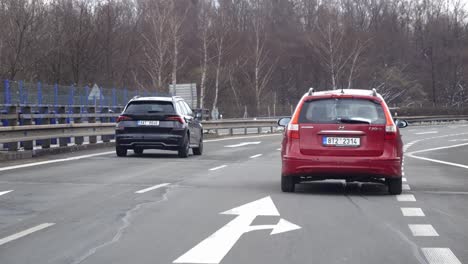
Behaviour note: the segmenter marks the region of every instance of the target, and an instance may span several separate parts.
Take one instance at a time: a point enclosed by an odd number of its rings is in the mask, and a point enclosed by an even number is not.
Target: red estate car
[[[283,192],[294,192],[296,184],[301,182],[330,179],[343,179],[349,181],[386,183],[390,194],[400,194],[402,190],[402,174],[403,144],[399,129],[408,126],[407,122],[403,120],[394,120],[382,96],[374,90],[364,90],[350,89],[315,92],[312,89],[302,97],[291,118],[283,118],[278,121],[279,126],[286,127],[282,143],[282,169],[281,186]]]

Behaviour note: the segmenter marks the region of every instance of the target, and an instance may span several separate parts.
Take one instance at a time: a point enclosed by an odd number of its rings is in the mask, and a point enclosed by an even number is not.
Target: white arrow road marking
[[[258,230],[272,229],[271,235],[277,234],[302,228],[281,218],[276,225],[257,225],[251,226],[251,224],[257,216],[279,216],[279,213],[270,196],[266,197],[246,204],[221,213],[221,214],[238,215],[237,217],[204,240],[174,261],[173,263],[195,263],[216,264],[220,263],[225,256],[243,234],[251,231]]]
[[[0,196],[4,195],[8,193],[13,192],[13,190],[7,190],[9,191],[4,191],[0,192]]]
[[[254,142],[244,142],[237,144],[224,146],[227,148],[232,148],[245,146],[250,145],[257,145],[261,143],[261,141],[258,141]]]

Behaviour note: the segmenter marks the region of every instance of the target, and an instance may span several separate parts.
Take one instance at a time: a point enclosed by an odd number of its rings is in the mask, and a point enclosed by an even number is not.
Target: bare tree
[[[209,47],[212,43],[213,39],[211,35],[211,27],[213,27],[213,17],[212,11],[213,5],[212,0],[202,0],[201,3],[199,18],[200,35],[202,59],[201,66],[200,94],[200,100],[198,101],[198,105],[202,110],[204,107],[205,96],[207,76],[209,57]]]
[[[152,86],[160,90],[164,89],[163,86],[167,79],[166,73],[167,67],[170,61],[170,40],[169,36],[171,11],[169,6],[170,0],[164,1],[148,1],[143,3],[142,7],[145,11],[143,14],[147,26],[141,35],[144,41],[143,54],[145,61],[143,64],[143,69],[150,78]]]
[[[183,12],[178,12],[176,5],[176,1],[171,1],[169,13],[170,14],[169,19],[170,36],[172,40],[172,46],[173,50],[172,59],[172,75],[171,73],[172,81],[172,88],[175,92],[175,86],[177,83],[177,72],[179,68],[179,55],[180,43],[183,37],[182,25],[184,24],[186,17],[187,13],[189,9],[185,4]]]
[[[252,15],[253,43],[253,50],[251,58],[253,61],[253,79],[251,81],[255,96],[255,105],[257,114],[259,115],[262,101],[262,96],[270,80],[277,60],[270,60],[270,52],[266,45],[267,39],[266,20],[268,16],[268,1],[264,0],[256,0],[252,2],[254,11]],[[251,76],[249,73],[247,76]]]

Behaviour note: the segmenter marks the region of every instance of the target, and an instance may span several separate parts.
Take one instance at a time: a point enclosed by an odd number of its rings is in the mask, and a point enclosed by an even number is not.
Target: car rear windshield
[[[386,122],[384,112],[380,103],[381,102],[366,99],[344,98],[333,98],[329,99],[325,99],[313,100],[305,102],[301,110],[299,118],[299,123],[312,123],[331,124],[335,123],[376,124],[385,124]]]
[[[171,114],[175,113],[173,103],[169,101],[134,101],[136,102],[131,102],[127,107],[124,114],[160,114],[158,113],[167,114]]]

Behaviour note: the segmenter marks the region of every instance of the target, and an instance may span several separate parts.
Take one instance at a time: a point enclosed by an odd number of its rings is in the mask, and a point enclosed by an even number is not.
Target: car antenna
[[[314,93],[314,89],[312,86],[309,90],[308,95],[310,96]]]
[[[377,96],[377,92],[375,88],[372,89],[373,95],[373,96]]]
[[[341,90],[341,94],[344,94],[344,90],[342,86]]]

